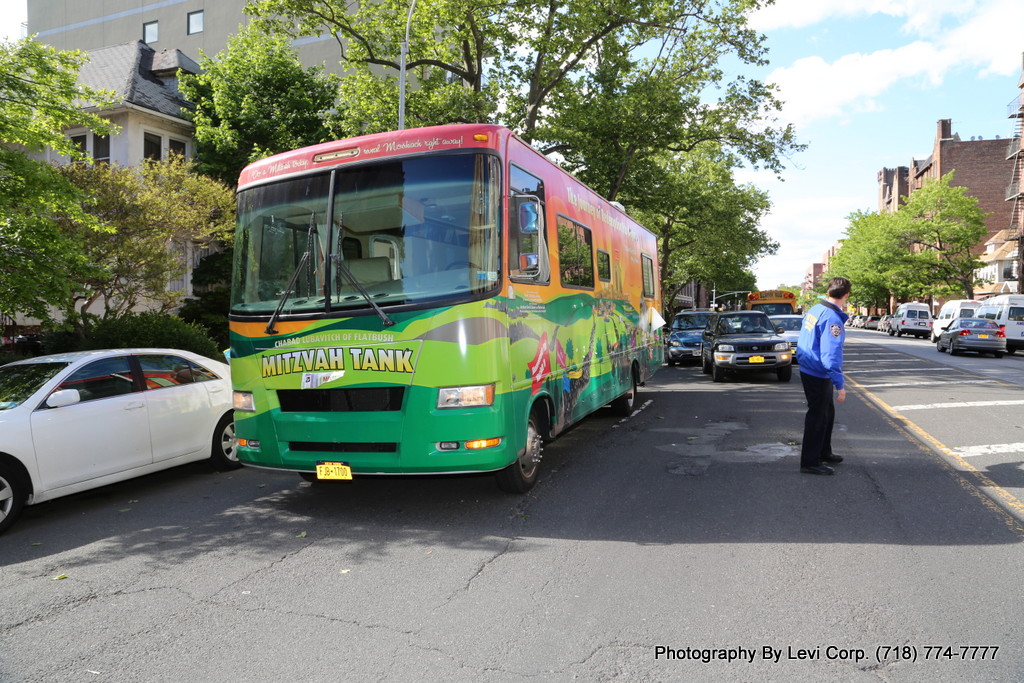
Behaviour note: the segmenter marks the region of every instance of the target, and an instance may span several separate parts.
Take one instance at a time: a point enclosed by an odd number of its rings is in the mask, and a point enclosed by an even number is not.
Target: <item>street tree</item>
[[[108,318],[121,316],[143,303],[159,311],[169,311],[182,302],[182,292],[168,290],[168,283],[182,276],[186,269],[185,259],[188,245],[209,246],[230,242],[234,221],[234,198],[230,188],[195,171],[194,165],[173,154],[167,161],[147,161],[139,167],[76,164],[63,167],[59,170],[74,185],[90,193],[85,210],[105,227],[106,231],[94,231],[79,223],[71,213],[59,217],[61,228],[81,241],[87,261],[83,267],[62,273],[74,286],[62,307],[65,319],[81,332],[89,316]]]
[[[40,319],[49,319],[49,305],[65,299],[70,286],[61,273],[85,267],[78,235],[64,234],[52,218],[58,211],[73,217],[83,230],[93,232],[101,228],[98,220],[81,209],[84,193],[65,179],[54,167],[33,157],[49,149],[72,160],[82,159],[85,154],[62,133],[70,127],[86,127],[100,134],[111,134],[116,128],[94,114],[94,110],[112,104],[112,95],[76,84],[78,71],[85,58],[81,53],[60,51],[29,38],[14,42],[0,41],[0,305],[6,313],[21,312]]]
[[[646,186],[643,207],[634,215],[658,235],[663,298],[667,306],[688,282],[716,283],[723,292],[745,283],[750,291],[755,280],[745,281],[742,274],[748,272],[760,257],[774,253],[779,245],[757,226],[770,205],[767,195],[753,186],[740,186],[735,183],[730,162],[715,143],[707,143],[690,153],[664,154],[657,169],[661,172],[651,176]]]
[[[228,40],[227,48],[213,58],[203,55],[200,62],[203,72],[197,75],[183,74],[180,85],[182,92],[196,107],[187,113],[195,126],[196,157],[199,170],[232,186],[236,184],[240,172],[247,164],[266,156],[344,136],[337,121],[339,76],[327,72],[321,67],[305,68],[286,37],[280,34],[269,35],[257,32],[251,24]]]
[[[843,275],[855,283],[850,302],[860,305],[886,307],[890,299],[898,301],[936,297],[973,298],[974,287],[982,282],[976,274],[982,263],[973,250],[986,235],[985,216],[978,205],[977,199],[967,194],[967,188],[951,186],[953,172],[940,178],[928,181],[908,197],[895,213],[857,212],[851,215],[844,242],[830,264],[828,276]]]
[[[975,287],[984,282],[976,275],[983,264],[973,251],[986,235],[985,214],[981,209],[977,198],[968,194],[968,188],[951,186],[954,171],[939,178],[926,181],[924,186],[911,194],[897,212],[898,243],[907,257],[909,267],[917,274],[920,281],[930,283],[930,293],[935,296],[973,298]]]

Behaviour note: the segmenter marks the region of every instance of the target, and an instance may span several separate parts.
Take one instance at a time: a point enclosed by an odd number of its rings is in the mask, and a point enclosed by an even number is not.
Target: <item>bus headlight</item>
[[[244,412],[255,412],[255,407],[252,392],[234,391],[233,394],[233,409]]]
[[[439,390],[437,405],[438,409],[451,408],[478,407],[494,405],[494,384],[485,385],[441,388]]]

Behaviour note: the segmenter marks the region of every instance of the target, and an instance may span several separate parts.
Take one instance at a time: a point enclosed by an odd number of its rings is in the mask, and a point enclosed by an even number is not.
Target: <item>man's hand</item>
[[[844,402],[846,398],[846,392],[845,388],[843,389],[838,389],[837,392],[836,401],[840,403]]]

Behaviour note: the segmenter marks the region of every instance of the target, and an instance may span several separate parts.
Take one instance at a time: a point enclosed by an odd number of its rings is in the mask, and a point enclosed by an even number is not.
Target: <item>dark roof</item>
[[[95,88],[113,91],[124,102],[175,117],[181,117],[181,108],[190,106],[178,93],[176,76],[179,69],[192,73],[200,73],[200,68],[197,63],[176,49],[157,52],[140,40],[88,51],[88,62],[84,64],[79,73],[79,83]]]

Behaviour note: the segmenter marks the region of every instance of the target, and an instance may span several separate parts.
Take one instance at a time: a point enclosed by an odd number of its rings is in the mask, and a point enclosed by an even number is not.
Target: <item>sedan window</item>
[[[138,357],[145,381],[147,389],[152,389],[213,380],[219,379],[216,374],[205,368],[182,357],[169,355],[144,355]]]
[[[103,359],[90,363],[75,371],[58,386],[57,390],[74,389],[78,390],[81,402],[132,393],[135,389],[128,358],[123,356]]]
[[[35,363],[20,365],[7,365],[0,368],[0,410],[8,410],[21,404],[59,372],[67,367],[67,363],[55,362],[53,363]]]

